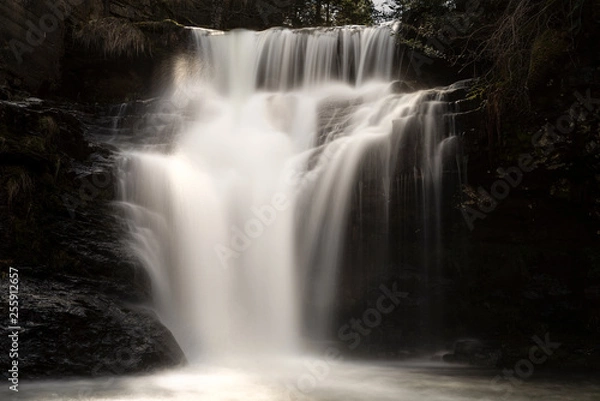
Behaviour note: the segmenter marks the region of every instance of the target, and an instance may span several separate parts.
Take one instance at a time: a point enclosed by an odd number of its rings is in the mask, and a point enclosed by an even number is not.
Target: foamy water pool
[[[491,370],[483,371],[428,363],[396,364],[349,363],[345,362],[330,364],[318,359],[304,358],[286,362],[246,364],[240,368],[209,366],[188,367],[140,377],[102,378],[86,380],[47,381],[22,383],[17,400],[83,400],[106,401],[126,400],[132,401],[172,400],[183,401],[192,400],[225,401],[243,400],[280,401],[310,400],[319,401],[466,401],[470,400],[487,401],[503,400],[526,401],[532,400],[595,401],[600,400],[600,381],[588,378],[542,377],[542,372],[526,381],[511,383],[504,378],[494,380],[501,372]]]

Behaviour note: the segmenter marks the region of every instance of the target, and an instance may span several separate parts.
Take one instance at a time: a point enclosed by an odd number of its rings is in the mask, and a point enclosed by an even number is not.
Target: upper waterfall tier
[[[195,28],[191,30],[196,42],[200,59],[207,74],[203,75],[216,84],[219,90],[227,92],[239,81],[253,86],[247,89],[287,90],[293,88],[314,86],[333,81],[339,81],[359,85],[371,80],[382,80],[387,81],[395,79],[394,68],[397,47],[395,43],[398,23],[373,27],[353,26],[330,28],[311,28],[295,30],[276,28],[260,32],[254,32],[238,30],[229,32],[215,31]]]

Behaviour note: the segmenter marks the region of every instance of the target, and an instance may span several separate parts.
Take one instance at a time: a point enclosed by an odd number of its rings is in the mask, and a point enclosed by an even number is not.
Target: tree
[[[296,0],[289,19],[292,26],[296,27],[313,26],[322,26],[345,25],[355,24],[366,25],[373,23],[375,11],[371,0]]]
[[[480,85],[478,92],[485,100],[489,143],[501,143],[505,134],[506,116],[528,115],[531,110],[532,95],[539,90],[547,90],[552,75],[571,61],[579,39],[598,25],[593,19],[594,2],[586,0],[490,0],[486,1],[468,0],[396,0],[397,5],[393,17],[403,22],[398,42],[431,58],[438,57],[463,70],[468,67],[480,72]]]
[[[368,25],[373,23],[375,11],[373,3],[371,0],[338,0],[335,16],[335,25],[347,25],[351,24]]]

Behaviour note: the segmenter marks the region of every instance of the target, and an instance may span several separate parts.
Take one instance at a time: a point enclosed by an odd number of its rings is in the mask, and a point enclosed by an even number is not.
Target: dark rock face
[[[22,90],[43,97],[57,94],[81,101],[94,101],[119,102],[135,96],[146,97],[160,87],[161,66],[167,61],[166,56],[188,45],[185,25],[224,29],[241,28],[260,29],[283,24],[283,8],[267,2],[196,0],[172,0],[164,1],[142,0],[131,2],[116,0],[64,0],[50,1],[6,0],[0,6],[0,37],[7,42],[0,50],[0,87],[8,86],[14,90]]]
[[[19,269],[20,316],[23,378],[38,378],[48,376],[99,375],[138,372],[179,364],[184,358],[172,335],[145,306],[150,302],[150,286],[148,276],[136,264],[123,245],[123,225],[110,202],[115,199],[112,148],[95,140],[92,132],[97,120],[97,110],[71,104],[47,103],[35,98],[20,102],[0,102],[0,224],[2,234],[0,267],[6,272],[10,266]],[[3,280],[0,302],[8,304],[7,280]],[[7,363],[8,354],[2,354],[0,362]]]
[[[0,37],[4,43],[0,51],[0,86],[10,85],[16,88],[37,92],[50,89],[50,86],[57,84],[60,75],[60,61],[64,51],[64,41],[65,29],[64,22],[58,18],[51,11],[44,1],[4,1],[0,6]]]
[[[187,29],[172,20],[129,22],[112,17],[102,19],[97,23],[83,22],[73,28],[75,38],[67,41],[66,54],[63,60],[63,67],[61,77],[61,84],[55,94],[88,102],[117,103],[136,98],[151,98],[161,91],[170,78],[169,66],[173,55],[186,49],[189,44],[189,33]],[[106,36],[116,29],[122,30],[122,35],[132,35],[134,39],[124,40],[122,45],[112,46]]]
[[[40,96],[58,93],[81,99],[97,99],[102,95],[108,98],[125,97],[133,93],[140,93],[144,87],[150,87],[152,75],[162,60],[159,56],[165,48],[171,50],[182,42],[179,33],[185,30],[169,17],[185,20],[180,13],[184,11],[176,1],[171,8],[165,3],[158,7],[155,2],[145,1],[127,4],[116,1],[90,0],[65,0],[49,2],[8,0],[2,3],[0,18],[0,38],[7,41],[0,51],[0,87],[7,86],[15,90],[22,90]],[[114,27],[108,26],[104,29],[92,30],[84,40],[79,40],[76,34],[94,21],[104,21],[110,18],[128,25],[130,31],[140,32],[147,44],[141,49],[127,49],[126,54],[107,54],[104,42]],[[90,87],[86,85],[88,81],[94,82],[96,90],[89,94]],[[127,45],[127,35],[123,34],[119,40]]]
[[[600,329],[598,294],[600,255],[598,251],[599,215],[597,209],[599,192],[597,144],[598,134],[598,108],[579,117],[572,135],[563,135],[553,147],[534,147],[530,140],[542,126],[519,127],[520,132],[532,132],[523,138],[508,140],[500,155],[491,151],[485,129],[486,115],[480,101],[464,89],[448,94],[457,134],[462,136],[458,161],[448,164],[442,209],[442,230],[437,252],[422,237],[423,227],[418,224],[419,200],[392,190],[388,217],[383,213],[381,176],[366,170],[360,173],[361,183],[354,196],[346,240],[339,305],[341,317],[338,327],[352,317],[357,318],[374,305],[376,297],[370,296],[382,283],[395,284],[409,295],[364,338],[356,352],[373,356],[424,353],[446,347],[458,338],[481,338],[479,342],[458,342],[454,352],[446,356],[445,360],[487,366],[510,366],[527,357],[534,335],[543,338],[546,333],[563,344],[544,366],[595,369],[600,369],[595,351]],[[518,165],[521,154],[530,155],[537,168],[525,171],[506,197],[496,200],[497,204],[473,222],[472,230],[462,212],[465,206],[478,209],[485,199],[479,189],[491,193],[496,181],[516,178],[514,170],[507,176],[507,170]],[[578,100],[572,93],[587,94],[585,87],[567,87],[560,105],[540,113],[553,122],[562,115],[569,116],[569,107]],[[451,164],[461,166],[460,182],[452,182],[460,176]],[[589,95],[594,99],[600,98],[596,90]],[[406,90],[406,85],[397,84],[398,90]],[[501,348],[501,360],[495,357]]]
[[[41,268],[19,268],[20,280],[20,310],[19,317],[23,329],[19,332],[20,367],[22,378],[64,377],[69,376],[94,376],[143,372],[158,367],[174,366],[182,362],[183,356],[171,334],[158,321],[156,316],[150,311],[123,301],[129,291],[126,285],[104,279],[89,279],[73,276],[59,276],[47,277]],[[10,363],[7,353],[3,353],[0,360],[6,367]],[[3,284],[1,302],[7,303],[7,288]]]

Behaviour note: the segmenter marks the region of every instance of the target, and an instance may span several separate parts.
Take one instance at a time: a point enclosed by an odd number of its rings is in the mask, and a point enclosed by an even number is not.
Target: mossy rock
[[[556,65],[558,60],[567,53],[569,46],[569,42],[567,41],[568,33],[552,29],[546,29],[543,33],[536,37],[532,47],[528,80],[528,85],[529,89],[533,89],[541,87],[547,84],[548,79]]]

